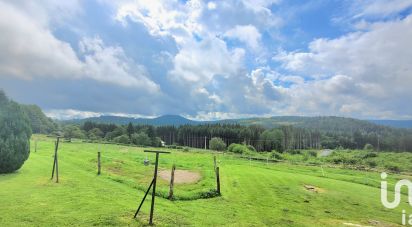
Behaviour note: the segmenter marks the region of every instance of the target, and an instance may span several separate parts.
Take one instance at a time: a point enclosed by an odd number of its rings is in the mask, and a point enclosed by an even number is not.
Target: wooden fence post
[[[217,193],[220,195],[221,194],[220,189],[220,180],[219,171],[219,167],[216,167],[216,173],[217,187]]]
[[[168,196],[169,200],[173,200],[173,195],[174,179],[174,175],[176,167],[175,164],[173,164],[171,174],[170,184],[169,197]]]
[[[216,173],[217,164],[216,160],[216,156],[214,156],[214,170]]]
[[[101,153],[99,150],[98,155],[98,161],[97,159],[98,163],[98,173],[96,174],[100,175],[101,173]]]
[[[35,152],[37,152],[37,140],[35,140]]]
[[[57,138],[56,147],[56,151],[55,155],[56,159],[55,162],[56,160],[56,183],[60,182],[59,181],[59,176],[58,161],[58,150],[59,142],[59,138]]]
[[[53,164],[52,176],[51,179],[55,178],[54,177],[54,173],[56,173],[56,183],[60,182],[59,181],[58,170],[58,149],[59,141],[59,137],[57,137],[57,141],[55,141],[55,152]]]

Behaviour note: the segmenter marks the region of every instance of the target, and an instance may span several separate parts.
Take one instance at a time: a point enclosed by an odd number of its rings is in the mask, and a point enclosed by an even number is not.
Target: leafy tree
[[[97,140],[101,139],[104,135],[104,134],[99,128],[95,128],[91,130],[88,133],[88,135],[89,139],[93,140]]]
[[[364,149],[365,150],[373,150],[374,149],[373,145],[372,145],[368,143],[369,144],[365,144]]]
[[[84,138],[84,134],[80,128],[78,126],[74,125],[66,125],[63,130],[64,136],[67,140],[71,141],[72,138],[77,138],[81,139]]]
[[[32,133],[29,120],[27,116],[22,109],[20,105],[8,99],[3,91],[0,90],[0,173],[10,173],[20,168],[28,158],[30,151],[29,141]]]
[[[161,141],[160,137],[155,137],[152,141],[152,146],[157,147],[161,147],[162,145],[162,139]]]
[[[221,138],[215,137],[210,140],[210,149],[220,151],[224,151],[226,149],[226,145],[224,141]]]
[[[132,143],[137,145],[146,146],[150,146],[152,145],[152,141],[149,136],[145,133],[143,132],[139,132],[141,133],[135,133],[131,136],[132,138]]]
[[[130,142],[130,141],[127,135],[120,135],[122,136],[115,137],[113,140],[114,142],[122,144],[129,144]]]

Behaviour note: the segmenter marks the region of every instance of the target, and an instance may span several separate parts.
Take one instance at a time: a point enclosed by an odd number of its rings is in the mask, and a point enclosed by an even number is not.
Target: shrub
[[[157,147],[162,147],[162,141],[160,137],[155,137],[154,139],[153,137],[152,146]]]
[[[358,159],[354,158],[345,158],[347,159],[343,162],[346,164],[351,165],[355,165],[358,161]]]
[[[19,104],[9,100],[4,93],[0,89],[0,173],[8,173],[13,172],[21,167],[27,159],[29,157],[30,149],[29,141],[32,133],[29,120]]]
[[[378,165],[377,164],[376,161],[372,160],[367,160],[366,163],[369,167],[374,168]]]
[[[373,145],[372,145],[368,143],[369,144],[365,144],[364,149],[365,150],[373,150],[374,149]]]
[[[228,151],[235,153],[243,154],[245,153],[252,152],[252,150],[246,146],[247,145],[232,143],[234,144],[232,144],[228,147]]]
[[[115,143],[125,144],[129,144],[130,142],[129,137],[126,135],[122,135],[117,137],[116,137],[113,139]]]
[[[281,160],[283,159],[282,155],[276,151],[272,151],[270,155],[270,158],[274,159]]]
[[[188,152],[189,150],[189,148],[188,147],[184,147],[183,150],[183,152]]]
[[[387,169],[393,172],[398,173],[401,171],[400,167],[398,165],[394,164],[389,164],[385,166],[386,168]]]
[[[251,145],[247,145],[247,148],[251,151],[256,152],[256,149]]]
[[[227,149],[228,151],[233,152],[234,147],[239,144],[233,143],[229,145]]]
[[[301,153],[301,151],[299,150],[287,150],[286,153],[288,153],[292,155],[302,154]]]
[[[337,164],[344,163],[345,159],[343,156],[336,156],[332,158],[331,161],[335,164]]]
[[[226,145],[224,141],[221,138],[215,137],[211,139],[209,145],[210,149],[218,151],[222,151],[226,150]]]
[[[138,133],[135,133],[131,135],[131,139],[133,144],[144,146],[148,146],[152,145],[152,142],[150,138],[146,133],[142,132]]]
[[[369,158],[374,158],[378,156],[378,154],[374,152],[370,152],[366,153],[362,158],[364,159]]]
[[[309,156],[316,157],[317,157],[317,152],[315,151],[309,151],[307,152]]]

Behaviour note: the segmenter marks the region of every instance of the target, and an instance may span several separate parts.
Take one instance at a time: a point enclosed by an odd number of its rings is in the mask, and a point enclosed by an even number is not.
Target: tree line
[[[386,127],[378,127],[382,130],[371,130],[369,126],[363,130],[359,127],[355,130],[324,130],[321,128],[316,129],[297,127],[290,125],[283,125],[270,129],[257,125],[221,124],[212,124],[171,126],[134,125],[130,123],[126,125],[121,125],[98,123],[88,121],[81,125],[66,125],[64,128],[64,135],[68,138],[83,138],[93,140],[105,140],[120,143],[130,143],[138,145],[150,146],[171,145],[177,145],[198,148],[210,149],[210,140],[215,137],[220,138],[228,146],[233,143],[243,144],[252,146],[258,151],[270,151],[275,150],[281,152],[286,150],[303,149],[319,149],[324,148],[333,149],[337,148],[350,149],[363,149],[365,145],[372,146],[375,150],[396,151],[407,151],[412,152],[412,133],[408,130],[394,129]]]

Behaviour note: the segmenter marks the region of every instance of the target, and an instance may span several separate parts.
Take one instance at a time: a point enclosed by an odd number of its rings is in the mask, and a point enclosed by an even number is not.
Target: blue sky
[[[306,116],[333,115],[361,118],[412,119],[412,105],[408,104],[412,95],[412,0],[367,0],[363,1],[341,0],[288,1],[284,0],[192,1],[173,0],[169,1],[137,0],[54,1],[50,0],[32,1],[0,1],[0,88],[18,102],[38,104],[51,117],[63,119],[96,116],[107,114],[126,116],[157,116],[165,114],[178,114],[195,119],[217,119],[241,117],[282,115],[302,115]]]

